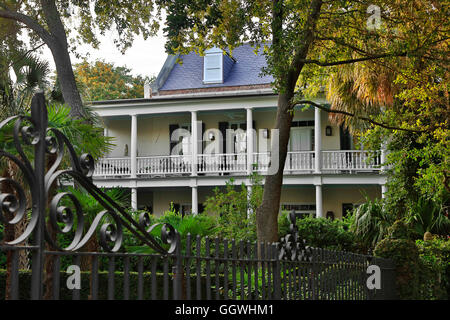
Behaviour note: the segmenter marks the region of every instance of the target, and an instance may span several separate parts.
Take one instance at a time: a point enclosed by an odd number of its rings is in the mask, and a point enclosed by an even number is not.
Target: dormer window
[[[204,60],[203,81],[205,84],[222,83],[224,79],[223,64],[223,57],[224,55],[221,49],[213,48],[206,51],[205,52]]]

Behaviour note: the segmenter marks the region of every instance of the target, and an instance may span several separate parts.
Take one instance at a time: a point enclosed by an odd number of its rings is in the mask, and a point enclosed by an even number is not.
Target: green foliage
[[[19,270],[19,300],[30,300],[31,280],[31,271]],[[108,271],[98,271],[98,300],[108,300]],[[124,273],[119,271],[114,271],[114,300],[124,300]],[[81,271],[81,279],[80,300],[88,300],[90,293],[90,272],[85,272]],[[132,271],[129,274],[129,295],[130,300],[137,300],[139,277],[138,272]],[[143,289],[143,300],[152,300],[152,285],[146,285],[152,283],[152,276],[151,272],[143,271],[142,278],[144,284]],[[60,274],[60,300],[72,300],[73,291],[66,288],[66,279],[70,276],[63,271]],[[156,272],[156,300],[163,300],[164,275],[160,272]],[[5,288],[6,271],[0,268],[0,288]],[[201,275],[200,279],[202,288],[206,287],[206,279],[205,275]],[[191,285],[191,297],[196,297],[196,285]],[[5,290],[0,290],[0,300],[4,300]],[[196,282],[196,274],[191,274],[191,283]],[[211,283],[215,283],[215,274],[210,274]],[[206,299],[206,293],[203,289],[201,295],[202,299]],[[215,291],[212,287],[212,296],[215,296]],[[220,275],[220,282],[223,282],[223,276]],[[169,277],[172,278],[173,274],[169,271]]]
[[[434,233],[444,235],[449,234],[449,220],[445,214],[448,210],[450,196],[448,182],[449,155],[448,132],[434,133],[416,133],[396,131],[392,132],[388,130],[378,128],[368,131],[364,136],[363,141],[367,148],[378,148],[381,141],[389,141],[387,147],[388,151],[387,158],[387,190],[385,194],[387,211],[392,213],[398,218],[406,218],[417,233],[422,235],[426,231],[433,230]]]
[[[155,223],[168,223],[174,227],[180,234],[183,239],[188,233],[193,237],[199,236],[203,238],[203,237],[213,235],[217,227],[215,217],[210,216],[201,214],[195,215],[186,215],[183,217],[179,214],[173,211],[168,211],[163,215],[157,219],[156,219]]]
[[[434,234],[446,235],[450,234],[450,220],[444,213],[443,206],[430,199],[419,198],[417,202],[412,204],[410,213],[407,218],[407,220],[411,227],[419,238],[422,238],[425,232],[430,232]]]
[[[90,101],[123,99],[144,98],[144,83],[149,83],[153,80],[148,77],[138,76],[131,75],[131,70],[125,67],[114,66],[114,63],[108,63],[102,60],[99,60],[92,63],[85,61],[74,66],[74,72],[78,87],[85,101]]]
[[[296,223],[300,237],[306,240],[306,244],[313,247],[350,252],[358,251],[354,235],[348,230],[348,222],[344,220],[333,220],[324,218],[306,217],[301,219],[297,219]],[[288,220],[287,213],[281,213],[279,220],[279,233],[281,237],[288,233],[290,222]],[[288,221],[287,223],[283,221]]]
[[[184,251],[186,247],[186,238],[189,233],[193,239],[198,236],[200,236],[204,242],[204,237],[214,235],[217,229],[217,221],[216,217],[202,214],[194,215],[187,215],[183,216],[174,210],[173,205],[171,205],[171,208],[159,217],[150,216],[150,225],[159,223],[162,224],[167,223],[171,225],[180,233],[181,245],[182,250]],[[128,252],[137,253],[154,253],[154,250],[146,246],[142,246],[141,244],[127,242],[124,244]],[[160,242],[161,231],[161,227],[156,227],[150,234]],[[136,213],[136,220],[138,216]]]
[[[63,190],[70,193],[76,197],[80,203],[86,218],[90,221],[99,213],[105,209],[92,195],[87,192],[84,188],[80,187],[75,188],[71,186],[68,186]],[[128,196],[127,192],[121,188],[115,188],[109,189],[101,188],[102,191],[110,198],[120,206],[123,207],[127,206]],[[68,198],[66,205],[71,206]]]
[[[435,237],[434,239],[426,241],[418,240],[416,242],[419,252],[420,259],[422,263],[423,269],[422,278],[423,298],[430,299],[450,299],[450,239]]]
[[[372,200],[366,197],[366,202],[354,209],[352,223],[350,229],[361,244],[368,250],[375,247],[375,246],[387,233],[387,229],[394,221],[395,217],[390,213],[385,210],[383,199],[376,199]]]
[[[48,83],[49,66],[48,62],[42,60],[34,54],[20,49],[15,49],[4,48],[0,38],[0,114],[2,119],[20,113],[24,113],[28,111],[32,96],[36,90],[45,88]],[[14,80],[10,75],[11,71],[15,76]]]
[[[105,34],[106,31],[113,31],[117,35],[113,42],[122,53],[131,46],[136,36],[141,36],[145,39],[155,34],[159,26],[157,19],[160,15],[160,11],[156,10],[152,1],[128,1],[124,2],[116,1],[113,2],[101,0],[89,1],[76,1],[78,0],[65,1],[55,0],[56,12],[51,11],[52,5],[47,5],[44,11],[42,4],[34,1],[22,1],[19,6],[16,1],[7,5],[9,9],[18,14],[27,16],[28,19],[33,19],[34,23],[39,27],[49,31],[48,36],[55,32],[54,26],[57,23],[52,23],[48,26],[47,19],[58,19],[63,23],[68,41],[70,45],[69,49],[76,52],[76,47],[84,43],[89,44],[98,49],[100,44],[98,37],[99,34]],[[30,35],[32,44],[38,43],[38,36],[42,36],[42,31],[38,34],[37,32]],[[31,29],[38,30],[38,28],[27,25]],[[4,11],[0,10],[1,15]]]
[[[85,111],[86,119],[82,120],[78,119],[73,119],[70,115],[70,108],[67,104],[53,103],[47,104],[49,126],[58,129],[66,136],[73,146],[77,154],[89,153],[95,159],[101,158],[103,155],[111,150],[113,146],[113,137],[104,137],[102,123],[97,113],[85,106]],[[67,163],[68,167],[71,164]]]
[[[450,243],[449,239],[437,238],[427,241],[418,240],[415,242],[410,239],[411,235],[411,230],[402,220],[397,220],[389,229],[387,237],[378,243],[374,251],[375,256],[392,259],[394,261],[396,269],[396,285],[398,297],[402,299],[447,299],[450,292]]]
[[[395,264],[396,272],[396,289],[398,298],[403,299],[421,299],[420,286],[420,279],[421,267],[418,250],[413,240],[399,239],[382,239],[377,245],[374,250],[374,255],[379,257],[392,259]]]
[[[252,191],[248,200],[248,190],[244,183],[240,187],[234,185],[234,180],[232,179],[227,183],[224,191],[217,187],[214,190],[214,195],[206,200],[205,205],[205,213],[209,214],[213,214],[217,216],[218,222],[217,236],[230,239],[256,241],[256,236],[255,215],[256,209],[261,203],[263,190],[260,182],[262,178],[254,174],[252,177]],[[248,207],[252,213],[248,216],[247,211]]]
[[[388,228],[386,238],[389,239],[411,239],[411,231],[404,221],[400,220],[397,220]]]
[[[279,239],[290,232],[289,227],[290,226],[289,213],[288,211],[282,210],[278,216],[278,237]]]

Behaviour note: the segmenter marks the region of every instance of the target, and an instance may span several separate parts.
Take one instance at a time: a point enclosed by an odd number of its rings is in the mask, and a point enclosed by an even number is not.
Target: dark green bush
[[[19,275],[19,299],[24,300],[30,299],[31,277],[31,271],[20,270]],[[98,300],[104,300],[108,299],[108,272],[103,271],[99,271],[98,276]],[[122,300],[124,297],[124,277],[123,272],[114,272],[114,300]],[[89,299],[90,291],[90,272],[81,272],[81,280],[80,299],[85,300]],[[67,289],[66,284],[67,274],[64,272],[60,272],[60,300],[72,300],[72,290]],[[147,300],[152,299],[151,286],[151,272],[143,272],[143,298]],[[129,291],[131,300],[137,299],[138,285],[138,273],[134,272],[130,272],[130,277],[129,282],[130,286]],[[159,273],[156,276],[156,299],[163,299],[163,284],[164,279],[163,274]],[[0,300],[4,300],[5,296],[5,284],[6,274],[5,270],[0,270]],[[195,283],[196,279],[196,274],[191,274],[191,297],[196,297],[196,287]],[[172,297],[173,287],[172,275],[169,274],[169,285],[168,289],[169,297]],[[201,281],[202,288],[205,288],[206,278],[202,274]],[[211,273],[211,283],[215,283],[215,275]],[[202,290],[202,299],[206,299],[206,295],[205,290]],[[212,287],[212,296],[215,296],[215,289]],[[219,281],[223,282],[223,279]]]
[[[423,274],[422,289],[424,297],[430,299],[450,299],[450,241],[448,238],[436,238],[427,241],[417,240],[416,243],[419,251],[419,255],[423,268]]]
[[[414,241],[405,239],[398,239],[386,238],[379,242],[375,248],[374,253],[375,256],[385,258],[392,259],[395,264],[396,272],[396,286],[397,296],[401,299],[421,299],[420,288],[420,279],[421,265],[419,257],[419,253]]]
[[[305,217],[307,218],[297,219],[296,224],[298,228],[300,237],[305,239],[307,245],[314,247],[337,250],[344,251],[349,251],[354,252],[359,250],[355,242],[355,238],[352,233],[348,229],[348,225],[346,221],[340,220],[332,220],[324,218]],[[290,223],[287,218],[287,213],[281,213],[279,220],[279,235],[281,237],[288,233]]]
[[[393,225],[388,228],[387,234],[386,238],[391,239],[411,239],[411,235],[412,235],[411,231],[407,225],[401,220],[396,220],[393,224]]]
[[[398,297],[402,299],[446,299],[449,297],[450,287],[449,283],[450,275],[450,240],[442,238],[437,238],[427,241],[418,240],[415,242],[411,240],[412,234],[411,229],[402,221],[398,220],[389,228],[387,237],[378,244],[374,251],[374,255],[382,257],[392,259],[396,266],[396,284]]]

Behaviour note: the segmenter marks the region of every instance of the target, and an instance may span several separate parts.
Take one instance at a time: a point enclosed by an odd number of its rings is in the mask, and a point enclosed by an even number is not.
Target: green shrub
[[[420,288],[420,281],[421,265],[419,257],[419,253],[414,241],[405,239],[398,239],[386,238],[379,242],[375,248],[374,255],[379,257],[392,259],[395,265],[396,277],[396,285],[397,297],[401,299],[421,299]]]
[[[263,191],[261,183],[261,177],[257,175],[251,175],[252,185],[252,191],[249,198],[247,188],[244,183],[240,186],[234,185],[234,180],[232,179],[227,183],[224,191],[218,188],[214,188],[214,195],[208,198],[205,203],[205,213],[217,216],[218,227],[216,231],[216,235],[222,238],[234,239],[237,241],[241,240],[250,241],[256,241],[256,221],[255,216],[256,208],[261,204]],[[249,207],[253,213],[248,216],[247,211]]]
[[[411,237],[412,233],[407,224],[401,220],[396,220],[393,224],[393,225],[388,228],[386,238],[391,239],[411,239]]]
[[[157,218],[151,217],[151,224],[162,223],[160,224],[167,223],[171,225],[179,232],[181,241],[181,247],[183,251],[186,247],[186,237],[188,233],[193,239],[199,235],[202,239],[207,236],[213,236],[217,231],[218,225],[216,217],[202,214],[194,215],[185,215],[184,217],[172,210],[172,208],[163,215]],[[129,244],[125,246],[127,251],[131,253],[155,253],[153,249],[145,245],[137,244]],[[160,240],[161,234],[161,227],[157,227],[150,234],[155,238]],[[128,235],[132,237],[134,235]]]
[[[420,240],[415,241],[419,251],[419,255],[423,268],[423,283],[422,281],[423,293],[427,299],[450,299],[450,239],[440,238],[435,237],[434,239],[426,241]]]
[[[324,218],[305,217],[307,218],[297,219],[296,223],[300,237],[306,240],[306,244],[313,247],[344,251],[350,251],[354,252],[358,250],[353,234],[349,231],[347,221],[343,220],[332,220]],[[288,233],[290,223],[287,217],[287,213],[283,212],[280,216],[279,232],[281,237]]]
[[[444,206],[440,203],[438,203],[430,199],[420,198],[412,204],[407,219],[408,223],[415,234],[415,238],[421,239],[426,231],[430,232],[434,234],[445,235],[450,234],[450,219],[445,214]]]
[[[386,236],[388,228],[394,223],[394,215],[388,212],[385,208],[383,199],[377,199],[371,200],[366,196],[366,202],[354,209],[353,213],[352,222],[350,228],[351,231],[360,244],[364,247],[367,252],[370,252],[376,245],[380,241]]]
[[[31,279],[31,271],[19,270],[19,299],[24,300],[30,299]],[[98,271],[98,300],[104,300],[108,299],[108,272],[104,271]],[[114,272],[114,300],[120,300],[124,299],[124,272]],[[88,300],[90,293],[90,272],[81,272],[81,279],[80,300]],[[149,272],[143,272],[143,299],[148,300],[152,299],[152,274]],[[65,272],[60,272],[60,300],[72,300],[72,290],[67,289],[66,284],[66,280],[68,276]],[[128,299],[137,300],[138,284],[138,272],[129,272],[129,291],[130,295]],[[156,273],[156,299],[163,300],[164,275],[161,273]],[[0,301],[5,299],[5,289],[6,270],[0,270]],[[191,274],[191,297],[196,297],[197,292],[195,283],[196,279],[196,274]],[[169,288],[168,286],[169,297],[172,297],[173,283],[173,275],[169,273]],[[201,275],[200,279],[202,288],[205,288],[206,279],[205,275]],[[215,283],[215,274],[210,274],[211,283]],[[201,296],[202,299],[206,299],[206,292],[202,289]],[[219,275],[221,284],[223,282],[223,275]],[[212,296],[215,296],[215,289],[212,287]]]

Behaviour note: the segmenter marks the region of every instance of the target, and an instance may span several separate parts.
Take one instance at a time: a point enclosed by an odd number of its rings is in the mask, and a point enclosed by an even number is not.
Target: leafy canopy
[[[105,100],[124,99],[142,98],[144,95],[144,84],[153,81],[149,77],[137,76],[133,76],[130,69],[124,67],[116,66],[112,63],[109,63],[102,60],[99,60],[92,63],[85,61],[74,66],[74,72],[77,83],[84,98],[84,100],[91,101]]]
[[[130,47],[135,37],[141,36],[145,39],[155,34],[159,27],[159,23],[160,11],[156,10],[152,1],[139,0],[127,1],[111,1],[105,0],[83,1],[74,0],[66,1],[43,1],[31,0],[23,1],[10,0],[6,1],[0,1],[0,9],[19,13],[28,17],[33,20],[49,32],[50,28],[47,21],[42,12],[42,6],[52,6],[54,2],[67,35],[71,49],[75,52],[77,46],[84,43],[92,45],[94,48],[98,48],[99,44],[98,35],[103,35],[109,31],[113,31],[116,36],[114,42],[118,49],[123,52]],[[40,41],[37,33],[32,33],[31,36],[34,43]]]

